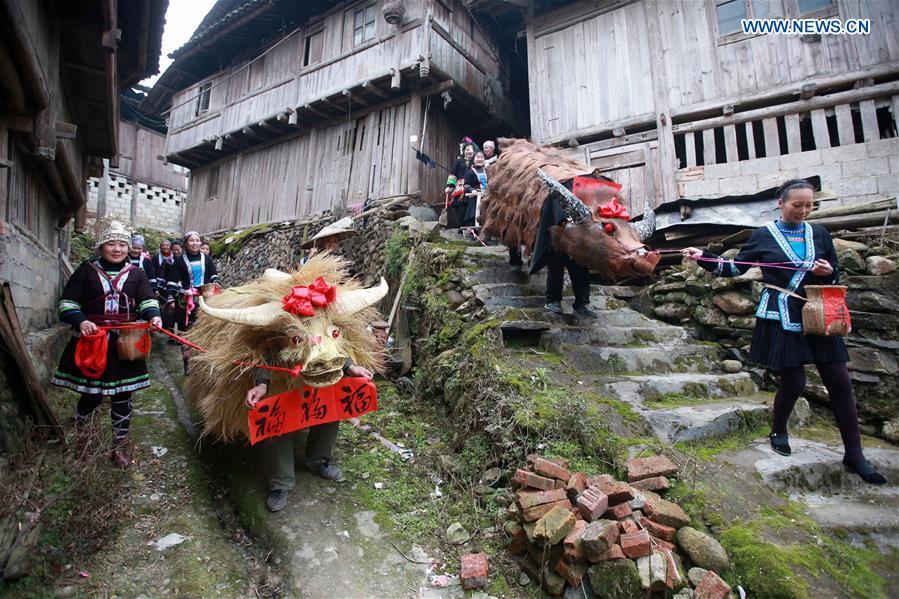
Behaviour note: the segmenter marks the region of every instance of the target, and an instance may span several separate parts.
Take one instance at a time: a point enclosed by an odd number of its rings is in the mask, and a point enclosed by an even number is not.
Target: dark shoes
[[[789,439],[787,434],[779,434],[773,432],[769,434],[769,440],[773,451],[781,455],[788,456],[792,453],[789,443]]]
[[[342,482],[345,480],[341,471],[340,468],[325,461],[309,465],[308,468],[311,472],[327,480],[330,480],[338,482]]]
[[[549,302],[545,304],[544,309],[551,312],[558,314],[564,314],[563,309],[560,302]]]
[[[288,490],[284,489],[274,489],[269,492],[266,501],[266,507],[271,512],[277,512],[286,507],[287,503]]]
[[[849,463],[844,460],[844,466],[852,472],[860,476],[866,483],[874,485],[881,485],[886,484],[887,481],[867,460],[863,459],[852,463]]]
[[[574,307],[574,312],[579,315],[586,318],[595,319],[597,318],[597,314],[586,306]]]

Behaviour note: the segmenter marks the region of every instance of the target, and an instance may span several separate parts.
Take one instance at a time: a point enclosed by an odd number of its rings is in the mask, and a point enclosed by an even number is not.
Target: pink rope
[[[796,271],[808,271],[813,270],[810,268],[798,268],[794,266],[785,266],[788,265],[794,265],[797,263],[792,261],[780,262],[753,262],[726,260],[722,258],[711,258],[699,257],[694,260],[716,263],[725,263],[729,262],[735,264],[764,267],[765,268],[777,268]],[[661,250],[654,250],[659,253],[681,253],[682,249],[663,249]]]

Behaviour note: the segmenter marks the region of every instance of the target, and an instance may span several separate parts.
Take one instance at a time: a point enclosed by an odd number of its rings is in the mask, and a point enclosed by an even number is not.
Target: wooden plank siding
[[[132,180],[183,191],[187,190],[187,182],[184,170],[172,164],[165,164],[156,157],[164,155],[166,139],[165,135],[130,122],[119,121],[119,166],[111,170]]]
[[[416,160],[409,142],[410,134],[420,135],[422,111],[412,109],[411,100],[370,111],[350,121],[338,123],[192,171],[190,191],[185,213],[185,229],[195,229],[203,232],[296,218],[330,208],[336,209],[362,202],[368,197],[376,198],[421,191],[422,197],[429,202],[441,201],[446,174],[443,170],[430,170]],[[451,122],[443,110],[437,110],[433,104],[429,113],[425,151],[442,164],[450,165],[454,159],[456,144],[463,132]],[[214,197],[210,194],[209,181],[213,168],[219,168],[219,190]]]

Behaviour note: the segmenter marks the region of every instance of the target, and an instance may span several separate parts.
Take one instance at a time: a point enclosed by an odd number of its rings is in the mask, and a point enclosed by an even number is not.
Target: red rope
[[[244,366],[268,370],[276,372],[281,372],[289,374],[294,378],[302,372],[302,364],[299,364],[292,368],[271,366],[261,363],[239,361],[235,359],[232,363],[239,366]],[[176,334],[161,328],[153,327],[154,330],[159,331],[170,337],[180,343],[203,353],[207,353],[207,350],[199,346]]]

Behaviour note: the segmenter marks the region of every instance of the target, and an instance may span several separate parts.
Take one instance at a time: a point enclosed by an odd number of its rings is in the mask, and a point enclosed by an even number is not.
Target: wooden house
[[[575,156],[602,169],[630,190],[631,213],[641,211],[643,195],[655,198],[656,204],[684,199],[736,196],[774,188],[787,178],[820,175],[823,187],[836,193],[843,203],[899,193],[899,140],[896,136],[899,111],[899,2],[872,0],[581,0],[541,12],[531,9],[526,18],[531,135],[535,140],[567,147]],[[751,35],[740,32],[740,19],[767,17],[806,19],[867,19],[868,35],[786,34]]]
[[[0,278],[10,282],[19,320],[27,331],[44,327],[56,321],[56,302],[61,287],[60,254],[68,249],[68,221],[84,208],[87,174],[98,170],[102,158],[112,158],[116,155],[119,91],[157,71],[166,0],[82,0],[69,2],[0,0]]]
[[[162,161],[165,152],[166,130],[164,122],[141,111],[140,104],[146,95],[139,90],[129,89],[121,94],[117,165],[105,160],[103,176],[90,178],[88,182],[87,211],[90,218],[114,218],[133,227],[149,227],[165,231],[182,232],[182,219],[188,187],[187,169],[179,165]]]
[[[149,94],[143,106],[168,117],[167,161],[192,169],[184,227],[208,232],[232,227],[289,219],[326,209],[349,206],[366,200],[405,194],[432,200],[440,198],[447,172],[432,170],[416,160],[415,149],[421,149],[442,165],[452,166],[461,136],[477,131],[525,132],[518,115],[525,112],[511,98],[508,49],[498,47],[495,35],[485,30],[461,0],[360,0],[352,1],[220,0],[187,43],[173,54],[174,61]]]

